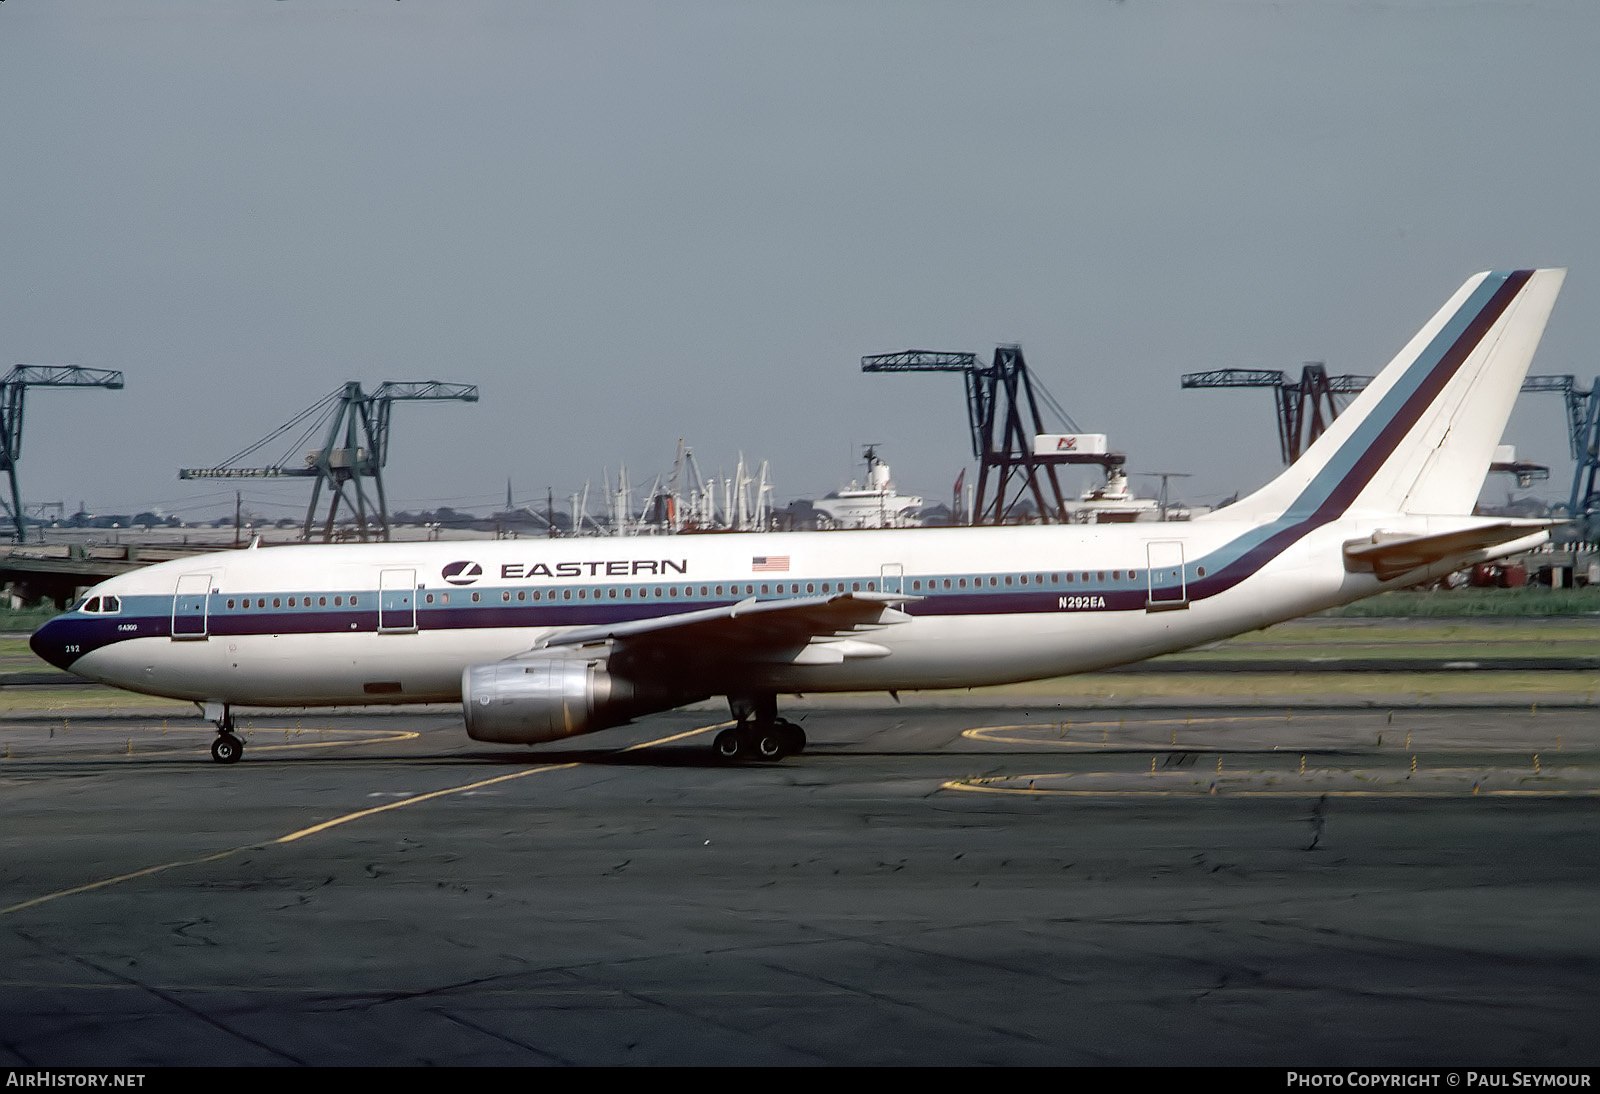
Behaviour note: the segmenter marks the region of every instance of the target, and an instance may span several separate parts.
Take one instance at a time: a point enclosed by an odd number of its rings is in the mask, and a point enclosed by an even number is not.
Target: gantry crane
[[[1600,377],[1587,389],[1580,388],[1574,375],[1536,375],[1525,377],[1522,392],[1541,392],[1561,394],[1567,413],[1570,452],[1575,462],[1574,474],[1566,508],[1569,516],[1579,522],[1580,537],[1587,542],[1596,539],[1596,518],[1600,516],[1600,494],[1595,480],[1600,473]]]
[[[1183,388],[1226,387],[1270,387],[1274,389],[1281,451],[1285,463],[1292,463],[1331,423],[1343,408],[1340,400],[1364,390],[1372,377],[1350,375],[1329,377],[1322,362],[1310,362],[1304,366],[1300,382],[1295,384],[1280,370],[1229,369],[1183,375]],[[1526,377],[1520,391],[1562,394],[1567,412],[1570,450],[1576,465],[1567,510],[1587,529],[1600,509],[1600,494],[1596,490],[1596,478],[1600,473],[1600,400],[1594,396],[1600,389],[1600,378],[1588,389],[1579,388],[1573,375],[1536,375]],[[1523,487],[1548,477],[1548,467],[1523,461],[1492,463],[1490,470],[1513,473]]]
[[[0,382],[0,462],[9,478],[10,502],[7,514],[11,519],[18,543],[26,541],[27,533],[17,474],[17,461],[20,456],[26,390],[30,387],[97,387],[115,390],[125,386],[121,371],[83,368],[78,366],[17,364]]]
[[[1055,470],[1062,465],[1093,463],[1109,470],[1126,462],[1121,452],[1036,452],[1035,438],[1045,432],[1039,405],[1040,400],[1075,432],[1081,432],[1055,399],[1030,374],[1019,345],[997,346],[990,366],[980,365],[976,354],[913,350],[861,358],[863,372],[955,372],[964,375],[973,455],[981,464],[972,523],[1000,525],[1012,517],[1018,502],[1031,493],[1041,522],[1067,522],[1066,502]],[[988,494],[993,476],[993,495]]]
[[[1342,401],[1364,389],[1372,377],[1353,375],[1329,376],[1323,362],[1306,362],[1298,384],[1281,370],[1227,369],[1185,374],[1181,381],[1182,388],[1268,387],[1274,390],[1281,454],[1285,464],[1292,464],[1301,454],[1332,422],[1345,405]]]
[[[397,401],[478,401],[476,385],[426,381],[386,381],[368,396],[357,382],[351,381],[319,400],[273,432],[215,467],[180,469],[179,479],[310,477],[316,479],[302,531],[302,539],[310,541],[323,486],[331,493],[321,539],[331,542],[341,501],[356,516],[356,533],[364,543],[371,535],[387,542],[390,532],[382,469],[386,463],[390,436],[392,404]],[[286,454],[276,463],[265,467],[240,467],[240,461],[296,429]],[[321,447],[305,452],[301,466],[289,464],[320,431],[324,439]],[[361,480],[371,479],[374,497],[369,500]]]

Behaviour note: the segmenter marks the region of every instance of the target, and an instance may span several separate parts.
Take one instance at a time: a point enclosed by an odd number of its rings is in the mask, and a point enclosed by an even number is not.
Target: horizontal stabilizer
[[[1451,559],[1460,559],[1463,565],[1476,560],[1473,556],[1491,548],[1517,543],[1517,550],[1525,550],[1542,542],[1554,522],[1538,520],[1513,520],[1466,530],[1430,535],[1390,535],[1380,532],[1370,538],[1346,543],[1344,547],[1345,567],[1352,572],[1374,573],[1380,580],[1387,580],[1413,570]]]

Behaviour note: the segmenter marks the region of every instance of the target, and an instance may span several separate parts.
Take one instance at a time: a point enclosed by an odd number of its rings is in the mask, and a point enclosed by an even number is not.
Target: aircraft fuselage
[[[1260,560],[1261,546],[1285,529],[1216,521],[1079,527],[1028,527],[285,547],[227,552],[161,564],[105,582],[32,639],[39,656],[75,673],[125,689],[205,702],[291,706],[456,701],[464,668],[526,653],[563,629],[685,613],[724,605],[864,593],[904,596],[902,621],[854,627],[856,633],[782,649],[728,671],[684,657],[710,694],[753,687],[783,692],[967,687],[1054,676],[1124,663],[1261,627],[1372,593],[1381,583],[1325,565],[1339,542],[1368,534],[1357,520],[1305,529]]]

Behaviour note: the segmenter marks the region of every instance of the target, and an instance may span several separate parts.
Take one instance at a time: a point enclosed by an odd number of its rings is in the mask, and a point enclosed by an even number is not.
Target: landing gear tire
[[[748,750],[747,742],[741,726],[727,729],[718,734],[713,743],[714,751],[719,758],[730,761],[741,759],[747,754]]]
[[[229,732],[222,732],[213,742],[211,746],[211,753],[215,762],[222,764],[232,764],[237,762],[241,759],[244,745],[241,739]]]
[[[806,736],[799,726],[777,716],[776,696],[770,693],[729,694],[730,712],[735,720],[734,726],[721,732],[714,741],[714,751],[722,759],[731,761],[755,759],[772,763],[802,751],[806,745]]]

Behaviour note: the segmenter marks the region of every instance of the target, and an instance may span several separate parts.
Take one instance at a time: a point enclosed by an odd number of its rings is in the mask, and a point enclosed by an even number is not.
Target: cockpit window
[[[120,598],[115,596],[103,596],[88,598],[79,609],[86,614],[115,614],[120,612]]]

